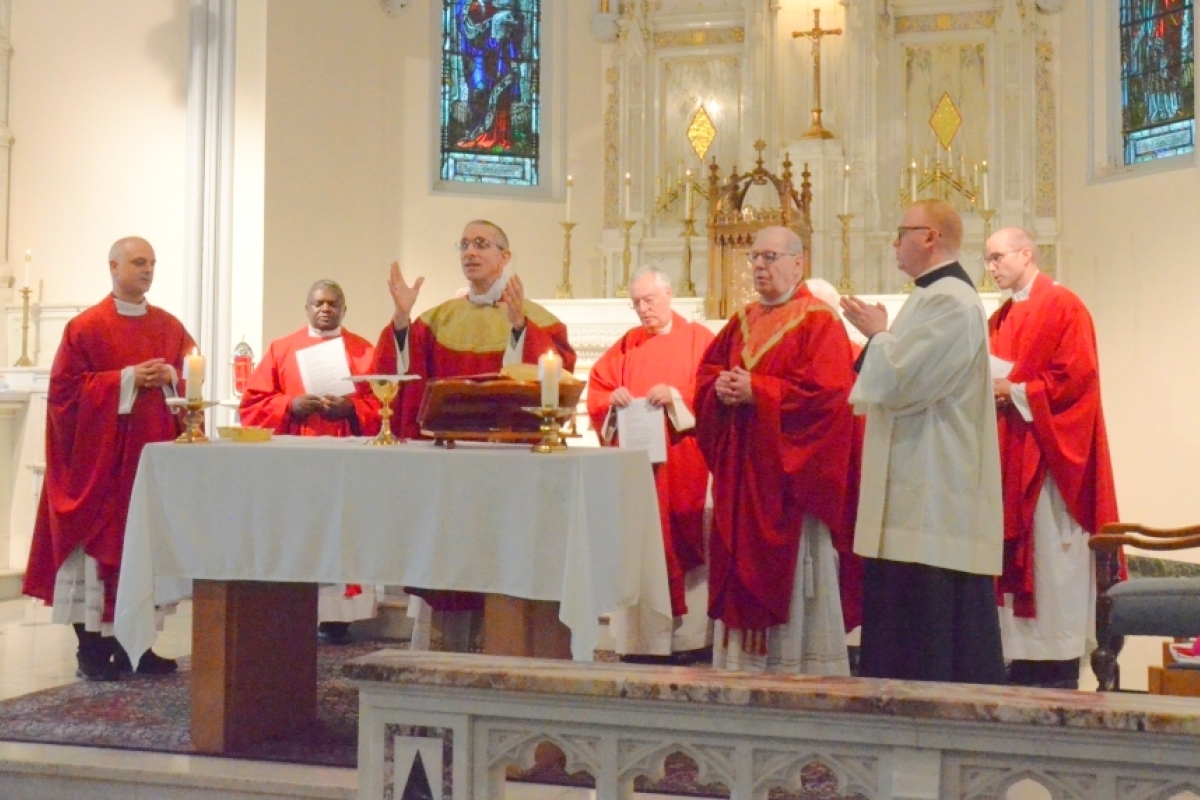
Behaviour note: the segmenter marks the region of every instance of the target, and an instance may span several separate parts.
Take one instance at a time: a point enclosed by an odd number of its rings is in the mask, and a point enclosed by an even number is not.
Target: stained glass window
[[[1121,106],[1125,164],[1132,164],[1192,152],[1195,146],[1195,74],[1193,0],[1119,0],[1121,64]]]
[[[443,48],[441,104],[440,176],[443,181],[531,187],[539,184],[541,0],[442,0],[442,40]]]

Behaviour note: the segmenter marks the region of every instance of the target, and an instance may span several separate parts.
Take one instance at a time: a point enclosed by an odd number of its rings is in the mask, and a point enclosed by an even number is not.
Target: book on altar
[[[617,423],[618,443],[621,448],[646,450],[652,464],[662,463],[667,460],[665,429],[665,416],[663,408],[651,405],[645,398],[634,399],[627,407],[617,409]]]
[[[295,356],[306,394],[318,395],[347,396],[355,393],[355,386],[350,380],[350,371],[344,344],[340,336],[319,344],[296,351]]]

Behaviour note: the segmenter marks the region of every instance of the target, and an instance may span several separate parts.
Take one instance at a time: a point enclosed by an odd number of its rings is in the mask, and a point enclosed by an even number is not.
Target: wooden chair
[[[1120,553],[1123,545],[1150,551],[1171,551],[1200,547],[1200,526],[1160,530],[1133,523],[1114,523],[1106,525],[1088,542],[1096,557],[1097,594],[1096,623],[1098,647],[1091,656],[1091,665],[1099,683],[1098,691],[1111,691],[1120,689],[1118,657],[1126,636],[1139,635],[1188,638],[1200,635],[1200,577],[1138,577],[1120,581]]]

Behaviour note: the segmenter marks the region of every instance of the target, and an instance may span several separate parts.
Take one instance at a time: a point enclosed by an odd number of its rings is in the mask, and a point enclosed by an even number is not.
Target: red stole
[[[696,401],[699,445],[713,474],[714,519],[710,550],[710,616],[731,628],[759,630],[787,623],[803,514],[812,515],[829,527],[837,550],[850,551],[857,503],[858,470],[855,425],[848,397],[854,381],[848,337],[838,316],[801,285],[792,299],[776,307],[753,303],[733,317],[708,349],[698,374]],[[726,407],[717,397],[714,386],[720,372],[740,365],[752,372],[753,404]]]
[[[251,377],[240,404],[242,424],[269,428],[282,435],[345,437],[355,435],[369,435],[378,431],[378,402],[368,386],[359,383],[351,399],[356,409],[356,419],[329,419],[317,413],[302,419],[293,419],[290,409],[293,398],[306,394],[296,357],[298,351],[323,343],[328,340],[312,336],[305,327],[272,343]],[[340,338],[345,348],[351,375],[370,375],[374,349],[368,341],[344,329]]]
[[[665,384],[678,390],[689,409],[693,409],[697,366],[714,335],[704,325],[688,321],[673,312],[670,332],[653,335],[641,327],[631,330],[597,360],[590,373],[587,399],[588,411],[594,429],[600,431],[609,410],[612,391],[623,386],[635,397],[643,397],[654,385]],[[708,479],[708,470],[696,440],[694,429],[680,433],[667,422],[665,434],[667,438],[667,461],[654,467],[673,612],[677,617],[686,613],[685,578],[687,572],[704,563],[703,522]]]
[[[1035,617],[1033,512],[1048,469],[1073,519],[1091,534],[1118,517],[1111,461],[1101,405],[1096,342],[1092,319],[1077,296],[1041,273],[1035,279],[1028,301],[1005,303],[989,320],[990,345],[994,355],[1014,363],[1009,379],[1013,384],[1024,384],[1033,420],[1027,424],[1012,405],[999,412],[998,418],[1005,512],[1005,569],[998,583],[999,593],[1013,593],[1015,614],[1022,617]]]
[[[85,554],[96,559],[106,586],[105,620],[111,619],[130,497],[142,448],[148,443],[172,440],[179,432],[175,415],[167,407],[162,389],[138,389],[130,415],[118,415],[122,368],[160,357],[182,374],[182,357],[196,346],[177,318],[152,306],[143,317],[120,316],[111,295],[68,322],[53,363],[47,400],[46,475],[36,520],[24,588],[26,594],[52,603],[56,574],[70,553],[82,545]]]

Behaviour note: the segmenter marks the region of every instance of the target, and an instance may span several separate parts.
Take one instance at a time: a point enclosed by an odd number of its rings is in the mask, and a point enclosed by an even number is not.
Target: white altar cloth
[[[560,619],[571,629],[573,658],[590,661],[596,641],[598,616],[623,608],[638,609],[670,628],[670,601],[652,470],[645,453],[612,449],[572,449],[560,454],[533,454],[526,446],[462,444],[448,451],[423,441],[392,447],[367,447],[358,439],[277,437],[266,443],[242,444],[219,441],[206,445],[151,444],[144,449],[131,498],[115,613],[115,636],[132,655],[153,645],[155,588],[174,578],[225,580],[386,584],[503,594],[520,598],[561,602]]]

